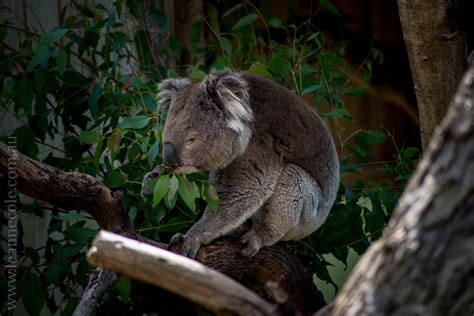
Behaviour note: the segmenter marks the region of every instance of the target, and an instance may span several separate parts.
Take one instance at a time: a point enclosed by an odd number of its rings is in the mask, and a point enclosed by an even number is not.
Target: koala
[[[201,219],[190,228],[185,235],[179,234],[173,236],[170,245],[182,242],[182,254],[193,259],[201,246],[230,233],[247,221],[251,220],[251,228],[240,237],[245,246],[241,253],[246,256],[254,256],[262,246],[270,246],[279,241],[298,240],[310,235],[324,222],[334,202],[339,184],[339,164],[334,142],[325,124],[315,112],[287,89],[268,79],[248,74],[241,74],[229,71],[218,71],[210,74],[199,83],[193,84],[189,79],[167,79],[160,84],[159,107],[168,113],[163,132],[163,160],[165,165],[178,166],[177,172],[187,173],[199,171],[209,171],[220,200],[218,212],[206,208]],[[156,172],[146,177],[145,182],[155,176]]]

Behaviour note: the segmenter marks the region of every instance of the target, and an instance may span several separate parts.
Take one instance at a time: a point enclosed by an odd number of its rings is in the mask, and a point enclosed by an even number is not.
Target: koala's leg
[[[228,234],[236,228],[240,226],[248,219],[256,213],[273,193],[281,173],[282,165],[278,158],[270,156],[258,157],[253,156],[248,158],[244,157],[233,163],[223,170],[218,180],[217,190],[220,202],[219,211],[213,211],[207,207],[201,219],[193,225],[185,235],[175,235],[172,239],[170,245],[183,241],[182,254],[191,258],[194,258],[201,245],[206,244],[221,236]]]
[[[274,193],[263,207],[252,218],[252,227],[247,233],[242,236],[242,241],[247,243],[247,247],[241,253],[247,256],[252,256],[256,254],[261,247],[273,245],[280,240],[295,240],[303,238],[310,234],[322,224],[327,215],[320,214],[319,206],[321,198],[321,191],[315,180],[301,168],[292,164],[287,164],[283,172]]]

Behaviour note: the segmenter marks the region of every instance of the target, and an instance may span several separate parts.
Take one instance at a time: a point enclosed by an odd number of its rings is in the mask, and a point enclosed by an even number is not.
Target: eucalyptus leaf
[[[150,117],[143,115],[137,115],[139,116],[128,117],[123,120],[119,125],[120,128],[133,129],[140,129],[144,127],[149,123]]]
[[[155,185],[153,192],[152,207],[156,207],[160,201],[161,201],[168,191],[169,189],[169,183],[170,179],[169,175],[164,175],[159,177]]]
[[[51,44],[57,41],[63,37],[69,30],[69,29],[62,28],[58,28],[54,30],[47,34],[42,37],[42,42],[46,44]]]
[[[251,24],[256,20],[258,19],[258,15],[254,13],[251,13],[241,18],[232,28],[232,30],[235,30]]]
[[[58,53],[56,59],[56,66],[59,74],[61,75],[65,72],[68,61],[68,56],[65,50],[61,48],[61,49],[58,50]]]
[[[92,131],[84,130],[80,132],[79,136],[79,140],[84,143],[87,144],[93,144],[98,143],[101,139],[101,135],[96,131]]]
[[[23,281],[22,285],[21,294],[24,306],[27,312],[31,315],[35,316],[40,315],[45,303],[46,295],[45,288],[40,279],[36,274],[32,273],[28,273]]]

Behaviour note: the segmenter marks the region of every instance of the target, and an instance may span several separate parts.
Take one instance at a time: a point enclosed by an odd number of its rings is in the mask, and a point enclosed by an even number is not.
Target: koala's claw
[[[175,233],[177,234],[173,235],[170,241],[167,249],[170,250],[175,246],[178,244],[182,243],[184,240],[184,235],[180,233]]]
[[[241,241],[242,243],[246,243],[247,245],[241,252],[242,255],[248,257],[252,257],[257,254],[260,249],[262,246],[261,242],[258,236],[251,230],[250,230],[241,237]]]
[[[180,233],[177,233],[172,237],[168,246],[168,250],[172,248],[176,245],[182,243],[181,254],[182,255],[189,258],[194,259],[199,249],[201,244],[198,238],[190,236],[187,236]]]
[[[142,184],[141,195],[142,197],[147,198],[153,196],[153,188],[148,187],[149,182],[159,176],[162,171],[165,167],[162,165],[157,165],[152,171],[145,174]]]

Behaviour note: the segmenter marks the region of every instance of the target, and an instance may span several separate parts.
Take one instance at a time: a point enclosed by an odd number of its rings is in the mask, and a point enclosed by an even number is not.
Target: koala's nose
[[[176,150],[173,144],[169,143],[164,143],[163,148],[163,159],[165,164],[168,165],[176,165],[180,163],[180,160],[177,155]]]

